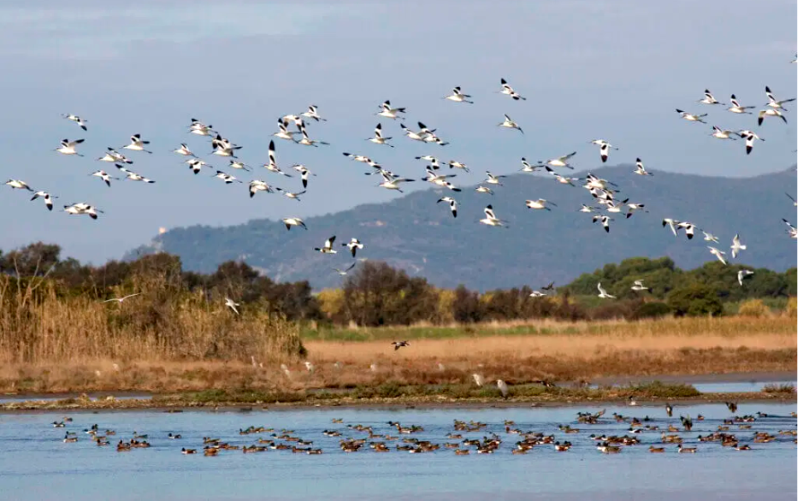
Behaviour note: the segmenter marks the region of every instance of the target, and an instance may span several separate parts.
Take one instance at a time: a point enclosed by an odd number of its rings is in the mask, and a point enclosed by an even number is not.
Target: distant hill
[[[712,259],[700,232],[690,242],[681,233],[678,238],[660,224],[663,217],[689,221],[721,238],[717,247],[729,253],[732,236],[738,232],[748,248],[739,258],[742,263],[781,271],[796,265],[796,242],[788,237],[782,218],[795,222],[796,209],[784,194],[796,192],[796,168],[751,178],[708,177],[655,171],[653,177],[634,176],[631,165],[596,169],[594,173],[617,184],[622,199],[645,204],[649,213],[637,213],[627,221],[624,214],[615,214],[609,235],[598,224],[592,224],[592,215],[578,212],[581,204],[593,201],[586,189],[559,184],[550,176],[519,174],[506,177],[493,196],[475,192],[472,186],[459,193],[425,189],[386,203],[361,205],[346,211],[306,219],[308,231],[295,228],[288,232],[280,222],[263,219],[228,227],[195,226],[170,230],[134,252],[139,253],[161,250],[181,256],[185,269],[208,272],[224,261],[242,259],[275,280],[309,280],[316,289],[340,285],[341,279],[331,267],[345,268],[352,260],[341,243],[357,236],[366,246],[359,257],[385,261],[415,276],[423,276],[436,286],[451,287],[461,284],[480,290],[526,285],[536,286],[552,281],[563,285],[583,273],[632,256],[670,257],[682,268],[692,268]],[[509,229],[486,227],[477,222],[490,202],[498,217],[509,222]],[[336,234],[337,256],[322,255],[311,250]],[[558,204],[549,211],[526,209],[524,200],[543,198]],[[443,195],[455,196],[459,202],[458,218],[454,219],[445,203],[435,203]]]

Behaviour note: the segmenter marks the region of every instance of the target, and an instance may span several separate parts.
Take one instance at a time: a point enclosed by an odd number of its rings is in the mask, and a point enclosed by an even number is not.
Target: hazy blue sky
[[[759,129],[754,116],[739,116],[696,102],[707,87],[722,101],[734,92],[743,104],[760,106],[766,103],[763,86],[770,85],[779,98],[797,95],[796,65],[789,64],[796,51],[796,1],[778,0],[756,4],[744,1],[534,1],[453,2],[375,1],[349,2],[139,1],[122,8],[122,2],[48,0],[16,7],[0,6],[0,89],[3,99],[1,174],[58,195],[57,206],[85,200],[106,212],[98,221],[46,209],[23,192],[0,186],[0,248],[6,249],[38,240],[60,243],[68,255],[97,262],[118,256],[153,237],[160,227],[238,224],[254,218],[316,215],[401,196],[376,187],[377,177],[361,175],[365,168],[341,155],[344,150],[366,154],[397,173],[421,179],[425,166],[413,157],[427,153],[466,162],[474,171],[456,178],[456,185],[472,185],[483,179],[484,170],[507,174],[518,171],[520,156],[536,161],[578,150],[573,164],[580,169],[597,168],[600,159],[591,139],[604,138],[619,146],[608,164],[644,159],[648,168],[711,175],[747,176],[783,169],[796,162],[796,104],[788,105],[789,126],[771,118]],[[172,150],[185,141],[198,155],[210,152],[206,139],[186,133],[190,117],[200,118],[243,147],[238,156],[254,167],[264,164],[277,116],[300,112],[313,102],[330,121],[309,126],[311,137],[331,142],[332,147],[309,148],[278,140],[278,163],[283,167],[302,162],[316,173],[302,202],[262,193],[250,200],[245,185],[225,185],[207,170],[195,177]],[[445,147],[424,145],[404,138],[397,122],[380,119],[397,146],[393,149],[363,141],[372,135],[379,103],[386,99],[409,110],[406,124],[413,128],[420,119],[452,143]],[[126,152],[135,162],[131,169],[157,181],[154,186],[120,180],[110,188],[88,174],[99,168],[116,171],[112,164],[95,161],[107,146],[120,147],[136,132],[151,140],[152,154]],[[732,144],[708,137],[712,126],[755,129],[767,140],[746,158],[741,142]],[[244,181],[256,178],[299,192],[299,178],[288,180],[259,167],[254,174],[239,173]],[[82,158],[62,156],[52,151],[62,138],[85,138]],[[457,84],[474,97],[475,106],[441,100]],[[674,108],[709,113],[708,126],[679,120]],[[519,103],[497,93],[501,76],[529,99]],[[495,126],[506,112],[525,129],[525,135]],[[60,113],[75,113],[90,120],[88,133],[60,117]],[[214,167],[227,167],[227,159],[215,157]],[[413,189],[428,189],[430,185],[417,181]]]

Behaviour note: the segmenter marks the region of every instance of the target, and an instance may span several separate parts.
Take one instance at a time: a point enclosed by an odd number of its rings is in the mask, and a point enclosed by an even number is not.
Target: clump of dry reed
[[[297,327],[257,304],[249,305],[238,315],[225,308],[223,298],[208,298],[201,292],[192,292],[163,272],[133,277],[132,282],[119,295],[137,292],[141,294],[122,303],[113,302],[105,303],[90,299],[86,295],[74,296],[63,295],[56,285],[44,277],[21,279],[5,275],[0,276],[0,361],[7,364],[74,364],[89,361],[112,360],[119,364],[135,361],[222,360],[249,362],[253,356],[259,362],[296,357],[304,352]]]

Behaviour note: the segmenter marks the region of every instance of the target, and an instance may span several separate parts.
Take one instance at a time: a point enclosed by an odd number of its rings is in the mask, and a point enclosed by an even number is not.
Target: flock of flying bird
[[[639,211],[646,212],[644,203],[631,202],[628,198],[620,200],[614,183],[590,173],[583,179],[568,176],[567,171],[575,169],[570,163],[577,151],[565,155],[533,163],[522,157],[520,172],[532,173],[542,170],[553,177],[558,183],[574,187],[579,181],[593,198],[593,204],[583,204],[579,212],[592,214],[592,222],[598,223],[609,233],[614,214],[624,214],[626,220]],[[304,113],[284,115],[277,120],[278,131],[273,134],[275,138],[303,146],[318,147],[329,143],[309,137],[308,125],[325,121],[316,105],[311,105]],[[225,138],[211,126],[192,118],[187,133],[210,138],[213,156],[227,158],[232,171],[252,172],[253,168],[239,159],[236,154],[242,147]],[[406,107],[394,107],[390,100],[385,100],[375,115],[383,119],[400,120],[400,128],[410,140],[444,146],[450,143],[437,135],[437,130],[418,121],[419,131],[405,126]],[[443,171],[443,167],[469,172],[468,165],[456,160],[441,162],[434,154],[414,157],[427,163],[425,180],[437,187],[456,193],[462,191],[450,181],[457,176]],[[402,185],[416,180],[397,175],[366,155],[343,152],[345,156],[370,168],[366,175],[380,175],[382,180],[378,187],[402,193]],[[290,166],[300,177],[303,191],[292,191],[272,185],[264,180],[254,179],[249,182],[248,191],[251,198],[259,192],[278,193],[299,202],[306,191],[313,172],[301,163]],[[112,163],[128,180],[151,184],[156,182],[130,169],[134,161],[116,149],[109,146],[98,161]],[[691,241],[696,230],[703,232],[705,242],[719,243],[718,238],[691,222],[664,217],[661,224],[677,236],[680,229]],[[744,129],[737,131],[722,129],[714,125],[710,136],[723,140],[745,139],[745,154],[751,154],[756,140],[765,141],[753,131]],[[777,99],[770,88],[766,87],[767,107],[758,112],[758,126],[768,117],[779,118],[786,122],[784,105],[796,99]],[[26,190],[34,194],[31,200],[42,199],[49,210],[53,209],[53,200],[58,197],[46,191],[36,190],[20,179],[10,179],[5,184],[15,189]],[[194,174],[213,167],[196,155],[185,142],[173,152],[186,158],[186,163]],[[91,203],[79,202],[64,206],[64,211],[73,215],[86,215],[96,220],[103,211]],[[294,176],[280,169],[277,159],[275,140],[271,140],[268,149],[268,162],[262,165],[267,171],[288,179]],[[150,142],[137,133],[132,135],[128,144],[118,148],[139,154],[153,154],[149,149]],[[486,171],[486,179],[474,189],[479,193],[492,195],[505,176]],[[78,150],[85,139],[64,139],[55,151],[65,156],[83,156]],[[508,227],[507,223],[498,217],[492,204],[488,204],[479,223],[492,227]],[[393,148],[392,137],[385,136],[382,123],[377,123],[372,137],[365,139],[374,144]],[[473,104],[472,96],[458,86],[442,99],[457,103]],[[754,106],[743,106],[732,93],[727,111],[739,115],[753,114]],[[598,147],[601,161],[605,164],[615,146],[602,138],[589,142]],[[505,80],[501,78],[499,93],[515,101],[527,100]],[[550,211],[556,203],[541,198],[524,202],[529,209]],[[705,124],[708,113],[697,114],[675,109],[682,119]],[[288,231],[295,227],[308,228],[300,217],[291,216],[281,219]],[[326,254],[337,254],[334,245],[336,236],[332,236],[314,251]],[[436,200],[447,204],[453,217],[457,217],[459,202],[452,196],[444,196]],[[523,129],[507,113],[497,126],[516,130],[523,134]],[[365,245],[356,237],[341,245],[348,248],[353,258]],[[226,184],[242,183],[236,176],[217,169],[214,176]],[[100,179],[109,187],[116,178],[101,168],[89,175]],[[707,88],[699,104],[713,106],[723,105]],[[84,131],[88,131],[87,120],[77,115],[67,114],[62,117],[73,122]],[[746,248],[737,233],[731,246],[731,259]],[[636,167],[632,174],[648,177],[654,175],[647,171],[641,158],[636,158]],[[709,252],[726,265],[725,252],[710,245]],[[797,239],[797,228],[784,218],[791,238]],[[614,298],[598,282],[599,298]],[[355,261],[346,269],[332,268],[343,277],[355,266]],[[237,303],[227,298],[225,304],[238,314]],[[738,275],[739,283],[753,272],[743,269]],[[638,291],[649,290],[638,280],[632,289]],[[545,296],[545,292],[535,291],[531,297]]]

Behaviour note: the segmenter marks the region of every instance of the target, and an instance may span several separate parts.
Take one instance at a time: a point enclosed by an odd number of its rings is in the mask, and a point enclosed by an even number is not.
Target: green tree
[[[667,303],[677,316],[690,316],[711,315],[716,316],[721,314],[723,310],[723,306],[714,288],[708,285],[700,283],[693,283],[676,288],[667,295]]]

